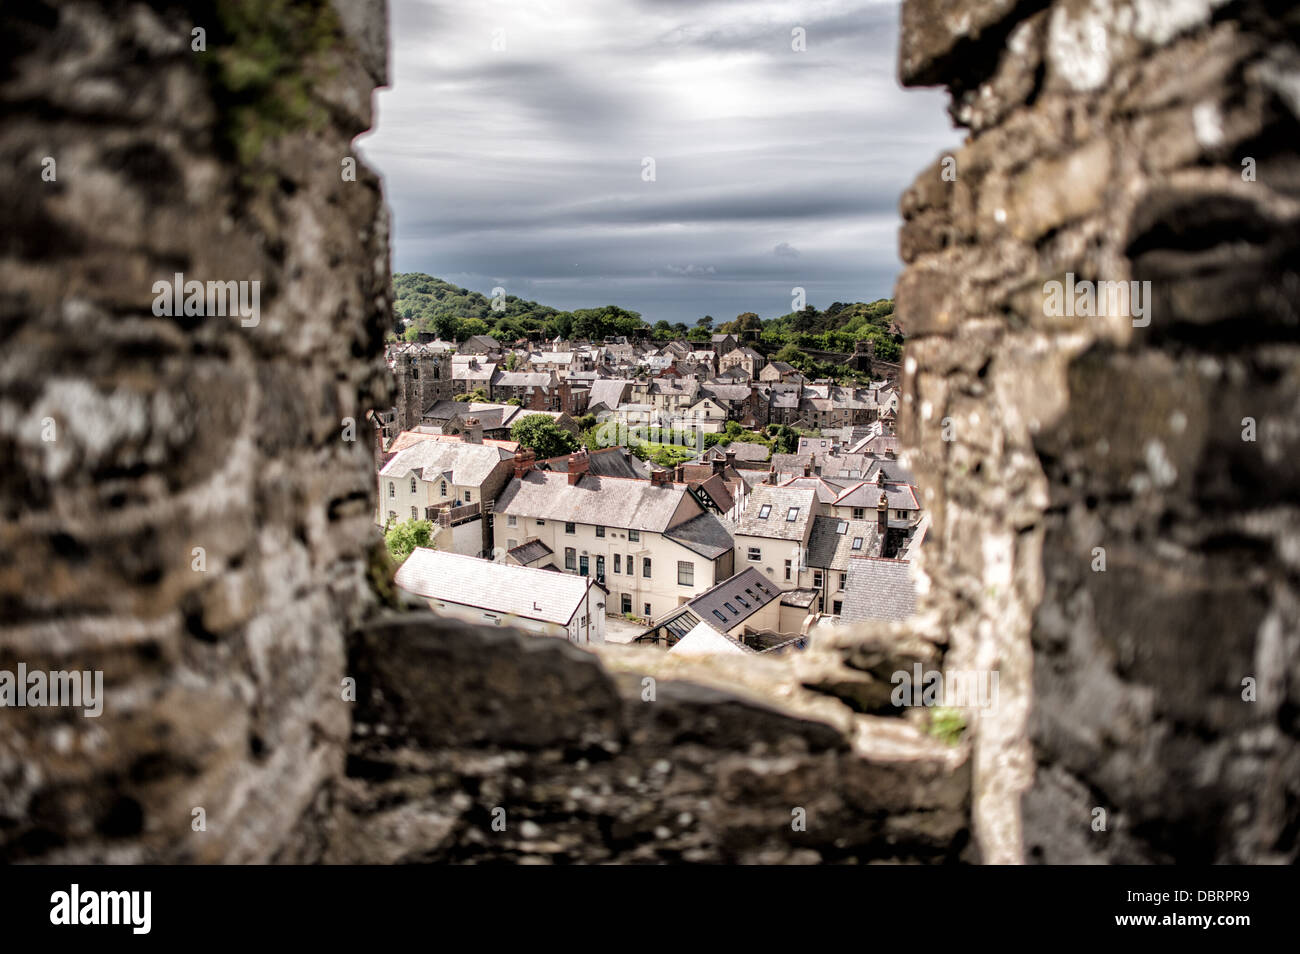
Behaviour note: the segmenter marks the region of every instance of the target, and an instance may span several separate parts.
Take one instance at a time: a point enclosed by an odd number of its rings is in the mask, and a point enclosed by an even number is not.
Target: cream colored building
[[[553,565],[562,572],[589,577],[604,584],[610,594],[606,612],[649,620],[663,614],[733,575],[732,537],[717,516],[700,505],[684,484],[670,483],[666,472],[656,473],[651,481],[588,475],[585,471],[577,454],[567,474],[527,470],[509,483],[496,502],[495,539],[509,551],[531,540],[539,540],[553,551]]]
[[[605,643],[605,590],[594,581],[544,570],[418,547],[396,572],[397,586],[427,600],[435,614],[479,624],[512,627],[534,635],[563,638],[579,646]]]

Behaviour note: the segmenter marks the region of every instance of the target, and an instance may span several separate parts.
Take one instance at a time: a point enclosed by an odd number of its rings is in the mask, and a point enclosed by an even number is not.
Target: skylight
[[[790,507],[786,518],[787,522],[793,522],[797,520],[800,508],[798,507]]]
[[[767,519],[772,508],[770,504],[761,505],[758,515],[758,519]]]
[[[848,528],[848,523],[844,521],[841,521],[837,523],[836,533],[841,535],[845,534]]]
[[[861,550],[863,546],[863,537],[854,537],[852,545],[852,550]]]

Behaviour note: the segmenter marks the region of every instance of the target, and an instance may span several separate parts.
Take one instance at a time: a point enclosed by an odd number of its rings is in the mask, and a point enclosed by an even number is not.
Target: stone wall
[[[904,197],[898,317],[908,333],[902,425],[934,517],[918,616],[908,624],[836,633],[791,659],[703,663],[617,646],[597,654],[402,610],[374,532],[373,450],[363,412],[393,404],[380,350],[390,319],[386,222],[379,182],[359,164],[349,179],[350,140],[370,124],[370,93],[386,74],[383,3],[276,0],[249,17],[237,3],[108,5],[27,0],[0,8],[0,185],[12,200],[0,269],[0,669],[102,669],[108,698],[97,720],[66,709],[5,709],[0,717],[0,860],[53,862],[744,861],[1295,860],[1297,823],[1297,317],[1296,14],[1285,3],[909,1],[903,5],[902,79],[952,87],[954,117],[972,132],[950,165],[941,156]],[[956,740],[937,738],[925,712],[889,705],[890,673],[914,665],[999,670],[1000,699]],[[1041,287],[1069,272],[1086,279],[1152,281],[1152,321],[1046,318]],[[191,279],[261,282],[259,320],[155,316],[153,283],[179,272]],[[1257,680],[1257,702],[1240,701],[1246,677]]]
[[[1300,140],[1300,11],[1291,3],[1131,0],[1045,2],[907,0],[899,71],[905,83],[948,85],[953,119],[971,132],[961,149],[936,161],[905,194],[897,311],[907,335],[903,426],[936,521],[927,563],[934,584],[926,604],[942,615],[953,639],[948,662],[999,666],[1003,701],[975,732],[973,825],[986,859],[1055,862],[1294,861],[1300,827],[1300,605],[1297,592],[1300,454],[1300,165],[1294,145]],[[1147,317],[1047,317],[1044,284],[1071,274],[1078,280],[1151,282]]]

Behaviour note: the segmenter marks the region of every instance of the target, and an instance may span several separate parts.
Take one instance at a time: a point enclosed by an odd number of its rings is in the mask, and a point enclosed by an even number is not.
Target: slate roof
[[[666,530],[687,492],[685,485],[655,486],[648,481],[586,476],[571,486],[565,473],[532,470],[521,479],[513,478],[496,501],[495,511],[502,514],[662,533]]]
[[[745,506],[738,522],[736,534],[788,540],[803,540],[815,503],[816,491],[811,488],[791,488],[775,487],[769,484],[760,484],[753,487],[746,499]],[[796,520],[792,521],[787,520],[788,512],[793,507],[799,508]],[[771,505],[771,510],[765,519],[758,516],[765,505]]]
[[[676,525],[663,535],[711,561],[716,559],[732,549],[734,545],[732,537],[726,526],[713,513],[705,511],[694,517]]]
[[[555,552],[548,545],[539,539],[534,539],[519,545],[507,551],[510,556],[522,564],[531,564]]]
[[[593,406],[599,403],[603,403],[611,409],[615,408],[623,402],[626,391],[631,382],[624,379],[600,379],[592,381],[589,399],[589,406]]]
[[[851,558],[857,556],[881,556],[883,543],[878,533],[876,520],[846,520],[838,517],[816,516],[814,520],[807,548],[807,562],[810,567],[847,571]],[[860,541],[860,546],[854,550],[854,541]]]
[[[486,560],[459,554],[417,547],[398,570],[395,579],[398,586],[418,596],[520,617],[567,625],[583,603],[591,578]]]
[[[501,371],[493,381],[493,387],[535,387],[548,388],[552,383],[552,376],[546,372],[521,372]]]
[[[780,598],[784,591],[769,580],[757,569],[750,567],[715,585],[657,622],[654,629],[666,628],[671,635],[680,639],[686,635],[702,620],[722,633],[731,632],[769,603]]]
[[[413,473],[424,480],[434,480],[446,475],[451,483],[463,486],[481,486],[498,464],[513,455],[497,446],[438,441],[420,441],[397,453],[380,471],[382,477],[406,478]]]
[[[683,656],[740,655],[752,654],[753,651],[738,641],[720,632],[706,622],[701,621],[684,636],[679,639],[668,651]]]
[[[840,620],[851,622],[869,620],[899,621],[909,618],[915,611],[915,584],[911,575],[909,562],[867,557],[851,558]]]
[[[597,476],[649,480],[649,471],[648,466],[620,445],[588,452],[588,473]],[[536,462],[539,468],[567,474],[569,467],[569,454]]]
[[[709,449],[704,456],[704,460],[711,460],[717,457],[725,458],[727,452],[735,452],[737,461],[766,461],[771,452],[770,448],[765,445],[751,442],[733,441],[730,445],[718,445]]]
[[[877,509],[881,490],[885,491],[889,509],[906,510],[917,510],[922,509],[910,484],[888,482],[884,484],[869,483],[865,481],[847,489],[834,503],[835,506],[847,506]]]

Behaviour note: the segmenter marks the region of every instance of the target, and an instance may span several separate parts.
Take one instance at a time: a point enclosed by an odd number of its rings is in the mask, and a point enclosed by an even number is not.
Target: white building
[[[512,627],[534,635],[565,638],[577,645],[604,644],[606,591],[590,578],[418,547],[397,571],[397,586],[428,601],[435,614],[474,623]]]

